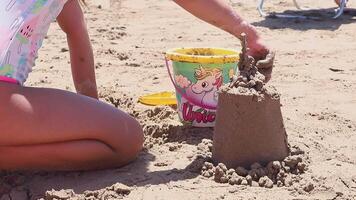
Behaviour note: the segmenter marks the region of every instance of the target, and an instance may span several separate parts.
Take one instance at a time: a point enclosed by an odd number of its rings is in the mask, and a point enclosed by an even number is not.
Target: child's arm
[[[98,99],[98,97],[95,74],[93,53],[83,14],[80,6],[78,0],[69,0],[64,7],[61,13],[57,18],[58,22],[62,29],[66,34],[69,48],[70,52],[70,56],[72,69],[72,74],[74,82],[75,87],[78,93]]]
[[[240,39],[241,33],[245,32],[248,37],[248,46],[250,49],[249,54],[254,57],[258,60],[265,59],[268,53],[269,53],[269,49],[262,43],[260,38],[255,28],[243,19],[234,11],[232,7],[227,4],[224,0],[173,0],[178,4],[191,13],[197,17],[207,22],[228,32]],[[271,63],[270,66],[271,68],[273,63]],[[273,62],[273,60],[270,61]]]

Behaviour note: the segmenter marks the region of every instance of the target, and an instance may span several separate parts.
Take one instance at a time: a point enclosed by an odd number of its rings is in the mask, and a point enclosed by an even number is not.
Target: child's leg
[[[36,88],[26,88],[12,84],[0,83],[0,100],[1,104],[0,111],[0,169],[19,169],[74,170],[103,168],[121,166],[133,160],[142,147],[143,139],[142,129],[136,120],[128,115],[109,105],[87,97],[60,90]]]

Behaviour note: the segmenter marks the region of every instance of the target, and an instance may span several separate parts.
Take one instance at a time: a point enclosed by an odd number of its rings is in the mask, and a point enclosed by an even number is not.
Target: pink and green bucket
[[[239,58],[238,52],[233,50],[220,48],[180,48],[178,49],[173,49],[166,52],[166,62],[169,74],[176,90],[176,96],[178,104],[178,113],[179,117],[184,124],[188,124],[197,127],[214,127],[216,115],[216,110],[218,102],[218,94],[217,92],[222,85],[228,83],[233,74],[236,72]],[[173,73],[171,72],[171,68],[173,68]]]

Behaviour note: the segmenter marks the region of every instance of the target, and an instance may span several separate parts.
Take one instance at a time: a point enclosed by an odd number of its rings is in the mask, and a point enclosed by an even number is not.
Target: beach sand
[[[111,1],[111,5],[98,8],[98,4],[94,5],[89,1],[89,7],[84,9],[94,50],[98,85],[101,99],[135,116],[143,124],[146,140],[144,149],[135,162],[122,168],[98,171],[65,173],[59,172],[0,172],[0,200],[42,199],[120,199],[253,199],[356,199],[356,22],[350,15],[345,15],[337,20],[321,20],[267,19],[259,17],[254,1],[232,1],[234,8],[251,23],[255,25],[266,41],[277,53],[274,72],[270,84],[274,85],[281,94],[282,111],[289,144],[304,151],[303,157],[307,164],[307,172],[293,176],[291,186],[266,188],[216,183],[212,178],[206,178],[200,175],[200,169],[204,160],[200,155],[212,138],[213,129],[207,128],[192,128],[183,126],[179,121],[176,111],[169,107],[149,107],[137,103],[138,97],[149,93],[174,90],[166,71],[162,52],[168,49],[178,47],[204,46],[240,49],[240,42],[235,38],[195,18],[177,6],[172,1],[152,0],[123,0]],[[74,91],[71,77],[68,50],[65,42],[65,36],[54,23],[41,51],[35,67],[30,75],[27,86],[57,88]],[[266,1],[266,9],[280,11],[294,8],[291,0]],[[313,7],[324,6],[333,6],[333,1],[305,1],[300,1]],[[350,2],[350,7],[356,7],[355,2]]]

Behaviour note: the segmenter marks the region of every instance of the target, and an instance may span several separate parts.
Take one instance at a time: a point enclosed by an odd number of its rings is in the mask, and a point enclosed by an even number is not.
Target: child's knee
[[[134,159],[135,159],[138,154],[142,149],[144,141],[143,129],[137,120],[133,118],[128,116],[125,120],[125,122],[120,122],[121,125],[112,130],[111,134],[110,134],[112,137],[110,142],[113,144],[113,149],[118,155],[120,157],[124,160],[130,161]]]
[[[136,155],[141,151],[143,146],[144,140],[144,136],[142,127],[138,121],[136,119],[132,118],[130,124],[131,124],[129,130],[128,128],[129,138],[129,148],[132,153]]]

